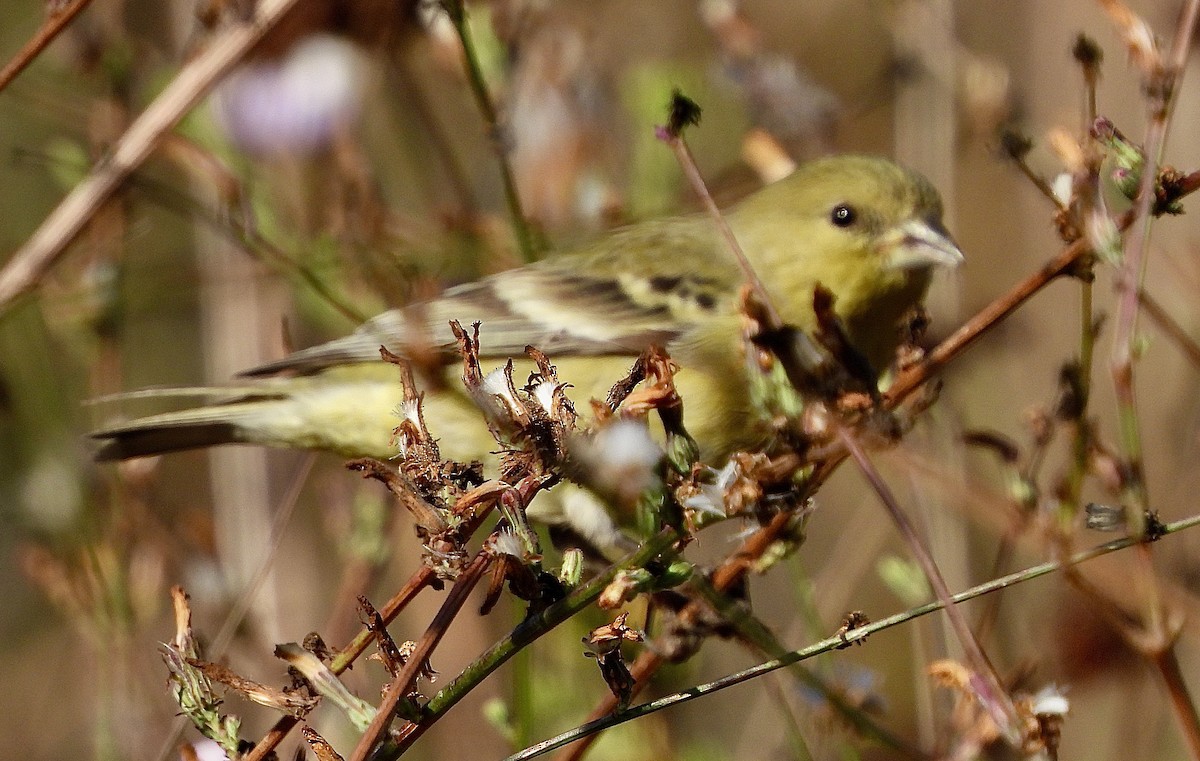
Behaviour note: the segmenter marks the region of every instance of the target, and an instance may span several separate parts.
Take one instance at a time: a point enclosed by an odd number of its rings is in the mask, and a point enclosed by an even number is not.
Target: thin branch
[[[1072,454],[1066,482],[1066,490],[1058,511],[1060,525],[1063,529],[1072,524],[1081,507],[1081,496],[1091,450],[1091,430],[1087,420],[1088,406],[1091,398],[1092,376],[1095,350],[1096,328],[1094,312],[1094,284],[1092,280],[1084,279],[1080,284],[1080,339],[1079,356],[1077,369],[1078,385],[1077,414],[1073,415],[1075,424],[1071,442]]]
[[[1159,302],[1143,289],[1139,289],[1138,296],[1141,307],[1149,318],[1154,322],[1167,337],[1174,341],[1180,350],[1196,369],[1200,369],[1200,345],[1187,332],[1165,309]]]
[[[766,288],[741,247],[727,221],[709,191],[683,135],[682,127],[674,129],[662,128],[660,136],[672,149],[692,188],[702,202],[707,212],[713,220],[722,239],[735,259],[746,281],[754,291],[757,300],[762,306],[770,323],[765,327],[769,330],[777,330],[783,327],[783,321],[770,298]],[[676,99],[684,97],[676,93]]]
[[[1175,647],[1161,649],[1150,657],[1163,678],[1174,710],[1179,719],[1182,732],[1193,759],[1200,759],[1200,717],[1197,713],[1195,702],[1191,696],[1179,664]]]
[[[874,721],[867,711],[853,705],[839,690],[828,683],[818,674],[795,663],[791,672],[795,679],[820,695],[828,704],[832,712],[838,716],[863,739],[877,743],[886,748],[898,758],[925,759],[929,756]],[[697,575],[688,584],[723,617],[736,628],[740,636],[757,654],[775,658],[785,657],[787,650],[767,625],[746,606],[736,602],[727,595],[716,590],[703,576]]]
[[[437,579],[435,571],[429,566],[423,565],[387,603],[378,610],[385,624],[390,623],[420,592],[434,583]],[[291,715],[280,718],[268,733],[257,743],[252,751],[245,757],[244,761],[263,761],[300,721]],[[359,633],[331,662],[330,667],[335,674],[341,674],[360,656],[375,639],[374,633],[365,626]],[[463,535],[472,535],[491,512],[491,505],[483,509],[477,509],[461,528]]]
[[[664,709],[699,698],[841,647],[847,642],[858,642],[878,632],[903,624],[941,609],[944,605],[942,601],[934,601],[821,641],[802,649],[712,682],[670,695],[582,725],[509,756],[505,761],[524,761],[618,725]],[[1125,537],[1075,554],[1067,559],[1044,563],[992,580],[950,597],[949,601],[956,605],[1117,551],[1141,544],[1142,540],[1135,537]],[[1166,525],[1164,533],[1169,534],[1200,526],[1200,514]]]
[[[254,573],[231,607],[207,651],[207,658],[213,661],[221,661],[226,652],[275,562],[287,527],[316,461],[316,453],[310,453],[301,463],[296,473],[289,479],[290,487],[275,513],[271,528],[269,545]],[[172,725],[172,730],[155,757],[161,760],[168,759],[177,746],[180,735],[189,723],[186,717],[180,715]]]
[[[51,12],[38,30],[0,72],[0,92],[4,89],[60,34],[72,20],[90,4],[91,0],[73,0],[68,6]]]
[[[962,612],[953,602],[952,594],[929,551],[889,487],[851,430],[839,428],[838,434],[850,455],[882,502],[930,584],[938,600],[943,607],[965,653],[968,664],[980,681],[972,680],[972,688],[977,692],[980,702],[1013,747],[1019,747],[1023,739],[1020,719],[1012,700]]]
[[[467,21],[464,0],[443,0],[442,5],[449,17],[461,42],[468,81],[478,107],[486,123],[489,137],[496,154],[512,225],[522,259],[527,263],[537,259],[537,249],[527,216],[525,215],[511,167],[496,108],[493,103],[475,51]]]
[[[1147,519],[1149,499],[1145,477],[1140,422],[1137,414],[1134,372],[1137,339],[1136,330],[1139,307],[1139,294],[1144,280],[1157,187],[1166,141],[1180,86],[1200,16],[1200,0],[1189,0],[1181,12],[1167,63],[1149,65],[1144,82],[1148,98],[1149,120],[1144,141],[1144,159],[1133,221],[1117,278],[1118,300],[1110,365],[1120,428],[1125,477],[1122,490],[1130,533],[1144,537],[1150,524]],[[1137,574],[1132,581],[1139,586],[1139,597],[1144,600],[1142,619],[1137,622],[1139,649],[1159,669],[1169,687],[1172,706],[1188,740],[1200,747],[1200,719],[1189,697],[1174,684],[1171,669],[1177,667],[1173,650],[1176,636],[1154,569],[1148,546],[1135,553]],[[1124,636],[1135,637],[1132,624]]]
[[[405,665],[389,685],[375,716],[353,751],[350,761],[366,761],[389,728],[401,699],[407,699],[432,652],[444,637],[454,619],[465,604],[470,593],[481,579],[494,558],[491,552],[485,549],[480,551],[467,569],[460,575],[450,593],[410,655]]]
[[[1144,278],[1158,174],[1165,148],[1167,134],[1200,12],[1200,0],[1190,0],[1180,16],[1168,61],[1161,71],[1156,69],[1146,74],[1146,85],[1149,96],[1150,117],[1144,142],[1145,159],[1126,251],[1117,275],[1118,303],[1115,317],[1111,369],[1117,400],[1123,450],[1129,472],[1128,497],[1133,503],[1129,512],[1136,528],[1144,532],[1146,523],[1141,519],[1147,504],[1142,458],[1142,448],[1136,409],[1133,373],[1138,309],[1138,293]]]
[[[644,543],[630,556],[609,568],[602,574],[574,591],[563,600],[524,621],[505,637],[479,656],[457,677],[430,700],[419,723],[407,725],[400,730],[397,742],[401,751],[411,746],[432,724],[518,651],[595,601],[620,570],[641,567],[666,550],[680,538],[674,530],[666,529]]]
[[[74,188],[0,271],[0,313],[6,311],[15,299],[31,291],[82,231],[92,217],[135,169],[143,163],[163,138],[215,85],[218,80],[242,60],[246,55],[298,0],[260,0],[253,21],[237,24],[217,36],[203,53],[184,67],[159,96],[143,112],[116,142],[111,153],[99,161],[90,174]]]
[[[422,566],[408,581],[378,612],[386,624],[393,620],[404,607],[415,598],[418,593],[436,581],[436,573],[429,566]],[[300,720],[294,716],[286,715],[277,720],[275,725],[256,743],[252,751],[246,754],[242,761],[264,761],[287,736]],[[330,667],[335,674],[341,674],[360,656],[375,639],[374,633],[364,627],[360,632],[331,662]]]
[[[712,574],[710,585],[723,595],[740,582],[752,567],[791,526],[793,516],[787,513],[778,513],[770,523],[747,538],[740,548],[727,557]],[[638,656],[630,670],[635,682],[630,692],[631,698],[637,695],[648,685],[649,681],[663,664],[662,658],[651,651],[645,651]],[[594,734],[583,737],[559,756],[555,761],[579,761],[599,736]],[[618,704],[618,697],[608,693],[598,703],[589,715],[587,722],[594,722],[614,713]],[[691,601],[679,616],[685,619],[690,615],[698,614],[698,601]],[[828,476],[831,470],[823,474]]]
[[[964,351],[985,333],[1010,315],[1051,282],[1062,276],[1071,274],[1081,258],[1091,253],[1090,244],[1084,239],[1079,239],[1068,246],[1056,257],[983,308],[927,354],[922,361],[902,371],[884,394],[889,407],[893,407],[938,373],[946,364]],[[1130,218],[1127,214],[1117,222],[1118,229],[1124,229],[1130,224]]]
[[[579,761],[599,738],[600,733],[612,725],[606,724],[606,719],[615,716],[619,698],[608,693],[591,712],[582,727],[596,726],[596,731],[577,735],[561,743],[546,747],[544,752],[570,744],[554,761]],[[646,649],[636,659],[630,670],[634,683],[630,696],[635,696],[648,685],[650,680],[664,663],[663,657]],[[525,749],[524,753],[545,744],[545,742]]]

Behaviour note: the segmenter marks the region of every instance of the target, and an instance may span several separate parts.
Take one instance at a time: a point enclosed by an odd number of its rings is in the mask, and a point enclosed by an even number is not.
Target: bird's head
[[[885,353],[899,316],[922,300],[935,267],[956,267],[964,257],[942,224],[942,204],[938,192],[927,179],[884,158],[850,155],[820,159],[801,166],[792,174],[746,199],[729,213],[730,222],[751,263],[759,273],[785,321],[807,329],[813,327],[812,292],[818,283],[834,294],[836,311],[864,343],[868,354]],[[862,335],[869,330],[884,334],[888,340]]]

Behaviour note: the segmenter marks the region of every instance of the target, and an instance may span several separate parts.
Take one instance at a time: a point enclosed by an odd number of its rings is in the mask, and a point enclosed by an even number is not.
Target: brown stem
[[[720,592],[726,592],[743,578],[755,560],[763,555],[791,524],[794,516],[785,513],[775,515],[770,523],[749,537],[740,548],[724,560],[712,575],[711,585]],[[635,681],[630,697],[637,696],[648,684],[650,679],[663,664],[663,659],[646,650],[636,660],[631,668]],[[579,761],[599,735],[590,735],[569,746],[556,757],[555,761]],[[605,696],[590,713],[585,721],[590,722],[611,714],[617,708],[617,698],[611,694]],[[685,617],[698,612],[699,603],[694,601],[680,615]]]
[[[472,563],[459,577],[450,593],[410,655],[404,667],[390,684],[374,718],[355,748],[350,761],[365,761],[383,737],[391,723],[399,701],[411,692],[416,680],[430,656],[467,600],[470,593],[483,576],[493,559],[492,554],[486,550],[478,553]]]
[[[1154,652],[1149,656],[1163,678],[1175,713],[1189,749],[1192,759],[1200,761],[1200,719],[1179,665],[1173,644]]]
[[[406,605],[414,599],[417,594],[437,579],[432,568],[422,566],[406,583],[379,611],[385,623],[392,621]],[[292,716],[282,716],[276,723],[244,758],[243,761],[263,761],[286,737],[300,720]],[[374,635],[365,627],[339,654],[330,665],[335,674],[341,674],[363,653],[374,639]]]
[[[1200,13],[1200,0],[1190,0],[1180,17],[1168,62],[1162,71],[1149,74],[1145,83],[1149,96],[1149,121],[1144,142],[1145,165],[1143,169],[1131,227],[1123,259],[1117,273],[1118,300],[1110,365],[1121,425],[1121,440],[1129,475],[1126,493],[1131,505],[1131,530],[1145,531],[1145,523],[1141,518],[1148,503],[1143,470],[1141,440],[1136,410],[1134,375],[1135,334],[1139,302],[1138,294],[1144,275],[1160,165],[1179,86],[1191,47],[1191,41]],[[1158,604],[1150,604],[1152,614]]]
[[[746,256],[728,223],[709,191],[689,148],[681,133],[666,135],[665,139],[674,152],[690,184],[701,200],[706,210],[712,218],[722,239],[735,259],[745,279],[752,289],[763,308],[770,324],[764,327],[768,330],[777,330],[783,327],[782,319],[774,306],[764,285]]]
[[[923,572],[946,613],[964,651],[968,664],[981,681],[972,680],[972,686],[980,698],[980,702],[1012,745],[1019,748],[1022,738],[1022,725],[1016,709],[993,666],[975,637],[962,611],[953,603],[952,594],[930,553],[909,518],[899,505],[893,493],[852,432],[845,428],[840,428],[838,433],[848,452],[884,505]]]
[[[641,653],[629,669],[635,681],[630,697],[636,696],[647,685],[652,677],[663,664],[663,658],[648,650]],[[555,757],[554,761],[579,761],[599,737],[599,733],[587,736],[568,746]],[[608,693],[597,705],[584,721],[585,724],[600,719],[613,713],[618,706],[618,697]]]
[[[99,162],[85,179],[77,184],[0,271],[0,314],[16,299],[31,291],[82,231],[88,222],[137,167],[141,165],[163,138],[215,85],[218,80],[240,62],[299,0],[260,0],[252,21],[235,25],[214,40],[204,52],[187,64],[155,100],[138,117],[116,142],[110,154]]]
[[[389,601],[378,610],[385,624],[390,623],[418,593],[436,581],[436,574],[429,566],[422,566]],[[263,761],[298,723],[298,719],[290,716],[280,718],[269,732],[255,746],[252,752],[246,756],[245,761]],[[335,674],[341,674],[364,652],[374,639],[373,633],[364,627],[354,639],[334,659],[330,665]],[[473,534],[491,512],[491,506],[474,510],[468,522],[460,528],[464,536]]]
[[[1138,297],[1142,308],[1150,319],[1174,342],[1196,369],[1200,369],[1200,347],[1187,332],[1162,306],[1159,302],[1143,289],[1138,291]]]
[[[49,15],[38,30],[0,72],[0,91],[6,88],[67,26],[76,16],[90,4],[91,0],[73,0],[69,5]]]
[[[885,399],[889,407],[893,407],[938,373],[946,364],[964,351],[989,329],[1010,315],[1053,280],[1070,273],[1079,260],[1090,253],[1089,243],[1081,239],[1069,245],[1055,258],[979,311],[930,352],[923,361],[901,372],[885,394]],[[1129,223],[1123,218],[1118,226],[1123,227]]]

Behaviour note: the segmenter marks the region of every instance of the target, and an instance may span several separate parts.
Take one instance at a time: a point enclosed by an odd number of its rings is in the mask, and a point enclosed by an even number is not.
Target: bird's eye
[[[830,217],[832,223],[836,226],[844,228],[852,225],[858,220],[858,213],[853,207],[847,204],[839,204],[833,208]]]

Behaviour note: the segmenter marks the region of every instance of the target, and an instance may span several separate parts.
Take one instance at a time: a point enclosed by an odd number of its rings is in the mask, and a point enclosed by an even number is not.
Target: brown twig
[[[980,702],[1007,740],[1016,748],[1024,741],[1022,724],[1016,709],[993,666],[975,636],[960,607],[954,604],[951,592],[935,562],[907,515],[900,506],[890,488],[872,462],[852,431],[843,427],[838,430],[839,437],[868,482],[886,508],[945,611],[964,651],[966,659],[976,678],[972,680],[972,688],[977,692]]]
[[[852,642],[860,642],[878,632],[895,627],[941,609],[942,602],[933,601],[844,632],[840,632],[827,639],[707,683],[695,686],[630,708],[626,711],[578,726],[507,757],[506,761],[524,761],[608,729],[678,705],[708,696],[719,690],[726,689],[824,653],[841,648]],[[1135,546],[1140,540],[1129,536],[1072,555],[1056,561],[1045,562],[1005,576],[992,579],[953,596],[953,604],[961,604],[1097,558],[1108,554]],[[1200,526],[1200,514],[1164,526],[1166,533],[1175,533]]]
[[[1163,66],[1145,64],[1144,78],[1149,100],[1149,121],[1144,142],[1145,160],[1124,257],[1117,273],[1118,304],[1114,325],[1113,348],[1110,368],[1121,422],[1122,444],[1129,474],[1128,497],[1131,501],[1131,530],[1144,531],[1145,524],[1141,517],[1147,505],[1139,428],[1137,419],[1133,368],[1136,338],[1135,334],[1139,303],[1138,294],[1144,275],[1160,164],[1165,147],[1167,134],[1200,11],[1200,0],[1190,0],[1180,16],[1168,63]]]
[[[222,659],[251,608],[253,602],[274,564],[288,524],[316,461],[316,455],[310,453],[302,462],[297,472],[289,481],[291,485],[274,514],[271,528],[269,545],[259,564],[231,607],[207,651],[207,657],[212,660]],[[185,717],[179,715],[155,757],[159,759],[167,759],[177,745],[179,737],[188,723]],[[295,717],[289,715],[285,718],[296,721]]]
[[[410,655],[404,667],[390,684],[374,718],[350,756],[350,761],[365,761],[384,736],[391,723],[400,700],[408,695],[435,647],[445,635],[450,625],[466,602],[470,593],[483,576],[493,559],[490,551],[482,550],[456,581],[450,593]]]
[[[436,581],[436,575],[431,568],[424,566],[412,575],[404,586],[378,611],[385,623],[390,622],[424,589]],[[276,723],[255,745],[254,749],[244,757],[243,761],[264,761],[300,721],[294,716],[282,716]],[[351,643],[346,646],[332,662],[330,668],[336,674],[342,673],[364,652],[374,639],[373,633],[364,627]]]
[[[1189,0],[1180,14],[1168,60],[1164,64],[1153,57],[1142,63],[1150,117],[1143,146],[1145,159],[1128,242],[1117,278],[1118,300],[1110,365],[1117,405],[1126,478],[1122,488],[1131,534],[1144,537],[1149,523],[1146,518],[1149,501],[1145,480],[1140,424],[1137,416],[1134,377],[1137,338],[1136,327],[1140,301],[1139,294],[1144,277],[1160,167],[1180,84],[1200,16],[1200,0]],[[1135,553],[1137,577],[1145,601],[1140,621],[1124,628],[1125,637],[1139,641],[1139,651],[1153,663],[1164,677],[1177,717],[1189,742],[1200,738],[1200,718],[1181,681],[1172,679],[1171,667],[1178,668],[1173,650],[1176,635],[1156,577],[1149,545],[1142,544]],[[1200,740],[1192,746],[1194,758],[1200,759]]]
[[[390,600],[378,610],[384,624],[389,623],[424,589],[437,581],[436,573],[430,566],[422,566]],[[246,756],[245,761],[263,761],[299,722],[295,718],[285,715],[279,719],[274,726],[255,746],[252,752]],[[374,640],[374,634],[365,626],[359,633],[333,660],[330,667],[336,675],[342,673],[365,651]],[[474,533],[491,512],[490,508],[474,510],[467,522],[460,527],[461,535],[468,536]]]
[[[903,370],[884,394],[889,409],[893,407],[938,373],[946,364],[964,351],[985,333],[1014,312],[1027,301],[1051,282],[1062,276],[1070,274],[1081,259],[1092,252],[1087,240],[1080,239],[1066,247],[1059,255],[983,308],[927,354],[923,361]],[[1128,226],[1130,219],[1128,214],[1117,223],[1121,230]]]
[[[716,226],[719,234],[736,261],[743,275],[765,312],[770,324],[766,326],[767,330],[777,330],[783,327],[783,322],[764,285],[743,251],[732,230],[708,189],[683,134],[683,124],[673,124],[660,130],[660,136],[673,151],[692,188],[699,198]],[[677,92],[671,105],[673,123],[678,119],[676,113],[689,105],[696,106]],[[694,117],[698,120],[698,106]]]
[[[1056,257],[985,306],[927,354],[922,361],[901,371],[884,395],[888,407],[893,408],[941,371],[950,361],[958,356],[989,330],[1009,316],[1050,283],[1062,276],[1072,275],[1083,258],[1092,254],[1091,246],[1086,239],[1079,239],[1070,244]],[[1127,212],[1114,222],[1119,232],[1128,229],[1133,220],[1133,212]],[[1200,181],[1195,181],[1183,188],[1179,199],[1200,190]],[[1194,173],[1188,177],[1196,176],[1200,180],[1200,173]]]
[[[0,72],[0,92],[6,88],[66,27],[72,20],[90,4],[91,0],[74,0],[67,6],[51,12],[38,30]]]
[[[1200,369],[1200,345],[1187,332],[1165,309],[1159,302],[1143,289],[1139,289],[1138,296],[1141,307],[1149,318],[1154,322],[1167,337],[1174,341],[1180,350],[1196,369]]]
[[[1158,172],[1177,95],[1190,51],[1192,38],[1200,18],[1200,0],[1190,0],[1180,17],[1168,62],[1162,72],[1148,74],[1146,85],[1150,95],[1150,119],[1144,143],[1145,162],[1134,211],[1134,219],[1118,285],[1120,298],[1114,334],[1114,365],[1132,362],[1132,343],[1137,318],[1138,297],[1136,284],[1140,282],[1144,269],[1152,212],[1156,198],[1155,186],[1158,180]]]
[[[34,289],[44,275],[82,231],[92,217],[135,169],[143,163],[170,129],[214,87],[216,82],[247,54],[298,0],[261,0],[252,21],[236,24],[217,36],[203,53],[186,65],[115,143],[110,154],[99,161],[90,174],[71,191],[0,271],[0,313],[4,312],[14,300]]]
[[[1166,688],[1192,758],[1200,760],[1200,717],[1197,713],[1195,702],[1190,696],[1190,692],[1181,670],[1174,647],[1168,647],[1154,652],[1150,658],[1164,680]]]

